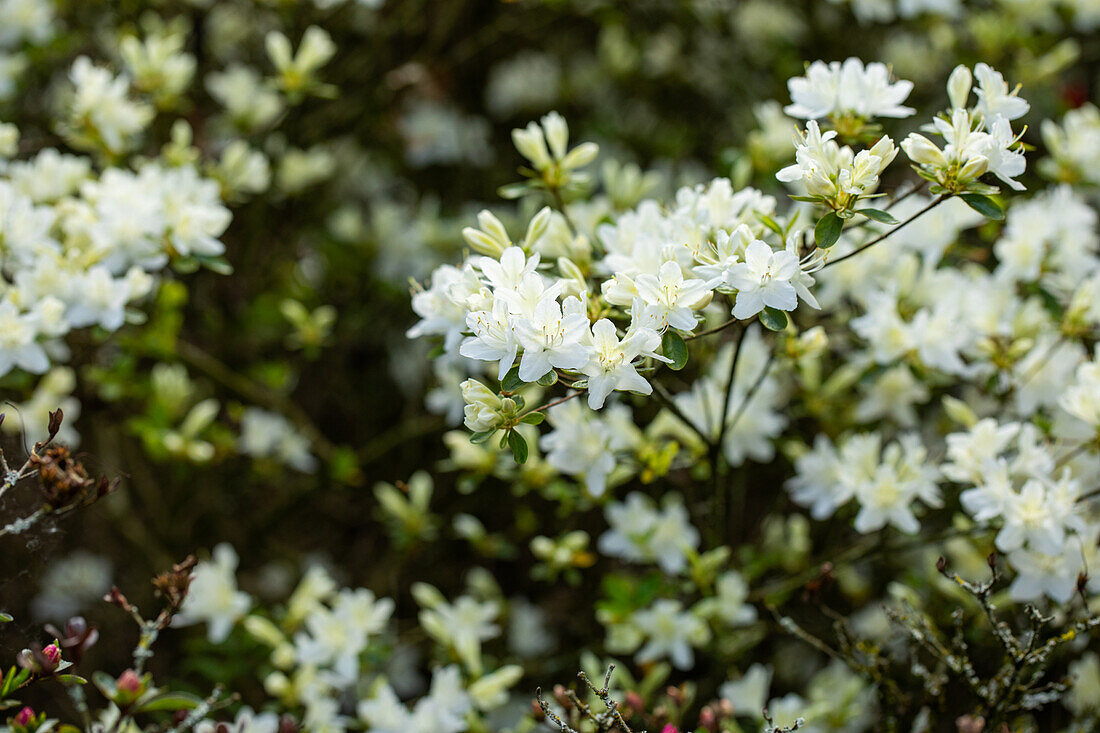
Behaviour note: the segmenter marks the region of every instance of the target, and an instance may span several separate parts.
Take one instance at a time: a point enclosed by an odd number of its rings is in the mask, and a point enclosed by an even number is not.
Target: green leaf
[[[0,623],[9,623],[14,621],[14,617],[8,613],[0,612]]]
[[[494,429],[483,431],[473,433],[470,437],[471,444],[481,444],[487,442],[497,431],[495,428]]]
[[[814,230],[815,241],[820,248],[827,248],[832,246],[838,241],[844,222],[835,212],[829,212],[822,217],[817,223]]]
[[[784,233],[782,229],[774,219],[762,213],[756,213],[758,218],[766,227],[780,236],[783,237]]]
[[[766,307],[760,314],[759,318],[764,327],[773,331],[781,331],[786,328],[788,321],[786,313],[771,307]]]
[[[202,266],[218,274],[225,275],[231,275],[233,272],[233,266],[222,256],[196,256],[196,258]]]
[[[821,201],[821,196],[792,195],[788,195],[790,199],[801,202],[813,203],[817,203]]]
[[[517,431],[513,430],[508,432],[508,445],[512,452],[514,460],[518,464],[523,464],[527,461],[528,455],[528,446],[526,440]]]
[[[898,223],[898,220],[888,212],[872,208],[857,209],[855,213],[884,224],[893,225]]]
[[[189,710],[197,707],[202,701],[200,697],[182,692],[172,692],[159,695],[140,705],[134,712],[143,712]]]
[[[542,412],[533,412],[526,413],[521,419],[521,422],[532,425],[537,425],[542,423],[545,419],[545,414]]]
[[[679,371],[687,364],[689,356],[689,352],[686,344],[678,332],[670,328],[665,333],[662,338],[662,351],[664,356],[673,360],[668,366],[675,371]]]
[[[93,683],[105,697],[113,700],[117,693],[117,686],[115,678],[101,671],[96,671],[92,673],[92,679]]]
[[[87,680],[79,675],[71,674],[65,674],[61,675],[57,675],[55,679],[63,684],[77,684],[82,685],[87,684]]]
[[[558,376],[555,370],[551,370],[537,380],[537,384],[546,387],[553,386],[558,380]]]
[[[1004,212],[997,202],[985,195],[974,193],[964,193],[959,196],[971,208],[986,217],[993,220],[999,221],[1005,218]]]
[[[518,365],[512,367],[501,381],[501,389],[505,392],[513,392],[524,385],[524,381],[519,377],[518,372],[519,370]]]

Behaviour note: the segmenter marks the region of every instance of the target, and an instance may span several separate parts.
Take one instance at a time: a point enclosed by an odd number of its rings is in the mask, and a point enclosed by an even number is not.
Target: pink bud
[[[15,717],[15,724],[22,727],[26,726],[34,719],[35,715],[34,710],[28,706],[22,709]]]
[[[62,654],[61,650],[57,644],[52,643],[44,647],[43,654],[52,664],[57,665],[62,661]]]
[[[137,695],[142,691],[144,684],[139,676],[132,669],[126,669],[119,677],[116,684],[118,690],[133,695]]]
[[[671,724],[668,724],[663,728],[662,733],[679,733],[679,731],[676,727]]]

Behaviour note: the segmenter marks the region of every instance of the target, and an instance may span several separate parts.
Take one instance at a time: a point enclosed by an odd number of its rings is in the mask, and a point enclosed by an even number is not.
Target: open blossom
[[[808,195],[820,198],[836,211],[850,209],[860,197],[873,193],[877,187],[881,173],[895,158],[897,151],[891,139],[884,135],[870,148],[855,152],[848,146],[840,146],[834,139],[838,134],[832,130],[822,133],[816,121],[807,122],[806,132],[796,135],[796,162],[778,172],[775,177],[782,182],[802,181]]]
[[[126,149],[137,134],[141,132],[154,116],[153,107],[128,98],[129,80],[123,76],[115,77],[108,69],[94,65],[88,57],[82,56],[76,59],[70,71],[70,78],[75,88],[70,108],[70,121],[75,133],[97,139],[111,152],[118,153]]]
[[[620,341],[613,323],[607,319],[602,319],[593,325],[591,338],[592,352],[589,361],[581,370],[589,376],[588,403],[593,410],[603,406],[607,396],[613,391],[631,391],[647,395],[652,392],[652,386],[637,372],[635,360],[640,357],[648,357],[668,362],[667,358],[654,352],[660,345],[660,336],[652,329],[641,327],[630,331]]]
[[[1017,90],[1009,93],[1001,75],[984,64],[979,64],[974,68],[980,84],[977,94],[979,102],[972,112],[964,107],[970,88],[970,78],[964,67],[956,68],[948,87],[953,106],[948,119],[937,117],[933,119],[934,131],[945,139],[943,150],[921,134],[912,133],[901,143],[907,156],[938,183],[950,191],[961,191],[986,173],[992,173],[1015,190],[1023,190],[1024,186],[1014,179],[1024,172],[1026,164],[1019,142],[1020,135],[1013,133],[1010,121],[1023,115],[1029,108],[1028,103],[1017,96]]]
[[[585,342],[588,334],[589,322],[584,306],[577,297],[569,297],[561,304],[552,299],[542,299],[528,318],[517,319],[514,328],[515,338],[523,348],[519,369],[519,378],[527,382],[534,382],[554,368],[573,370],[583,367],[589,359],[589,349]]]
[[[1002,551],[1008,552],[1025,546],[1048,555],[1061,554],[1067,530],[1084,530],[1083,520],[1076,512],[1075,504],[1080,494],[1080,485],[1066,473],[1057,481],[1044,481],[1037,478],[1029,479],[1019,491],[1008,494],[1004,514],[1004,523],[996,538],[996,546]]]
[[[214,548],[211,560],[200,562],[195,568],[186,598],[179,613],[173,619],[173,626],[183,626],[201,622],[207,622],[209,640],[213,643],[224,641],[235,623],[246,614],[251,605],[251,599],[248,594],[238,590],[235,576],[239,558],[231,545],[223,543]]]
[[[371,638],[384,630],[395,607],[393,600],[387,598],[379,599],[369,590],[360,588],[356,590],[343,589],[339,592],[330,607],[322,606],[314,609],[305,619],[304,630],[295,635],[296,657],[302,664],[330,665],[346,679],[354,679],[359,670],[358,657],[367,646]]]
[[[610,529],[599,538],[599,549],[602,553],[634,562],[654,562],[665,572],[671,575],[681,573],[687,566],[687,551],[696,549],[699,542],[699,533],[689,522],[687,511],[679,500],[667,500],[659,510],[650,499],[639,493],[633,492],[626,497],[626,502],[613,502],[608,505],[605,512]]]
[[[661,331],[670,326],[683,331],[693,331],[696,325],[695,309],[700,308],[709,295],[708,285],[699,279],[685,279],[681,267],[675,262],[667,262],[661,266],[658,275],[640,274],[634,281],[638,296],[643,304],[639,324]]]
[[[902,80],[891,83],[889,70],[884,64],[876,62],[865,65],[853,56],[842,63],[833,61],[827,65],[819,60],[809,65],[805,76],[789,79],[788,86],[793,102],[783,110],[791,117],[810,120],[831,116],[851,115],[866,119],[877,117],[904,118],[914,114],[914,109],[903,105],[913,88],[913,82]]]
[[[814,518],[825,518],[854,497],[861,506],[854,522],[855,529],[862,533],[873,532],[889,524],[907,533],[914,533],[921,528],[911,505],[918,498],[927,506],[938,507],[942,503],[936,481],[938,470],[927,463],[927,451],[915,436],[908,435],[883,447],[881,436],[874,433],[847,438],[838,451],[827,438],[819,437],[812,450],[796,460],[797,475],[788,482],[787,487],[796,503],[812,507]]]
[[[467,357],[487,361],[499,361],[498,379],[502,379],[515,362],[519,346],[516,340],[508,304],[504,299],[497,298],[493,302],[491,311],[477,311],[466,314],[467,325],[474,335],[463,340],[459,353]]]
[[[710,639],[710,631],[703,619],[688,610],[684,610],[679,600],[659,599],[649,607],[636,612],[633,616],[633,624],[647,640],[635,656],[639,664],[667,657],[676,668],[686,670],[694,665],[694,647],[701,646]]]
[[[734,265],[723,274],[722,283],[738,292],[732,313],[735,318],[748,319],[768,307],[784,311],[795,310],[799,296],[815,308],[819,305],[806,286],[807,281],[812,284],[813,280],[802,271],[798,257],[792,247],[777,252],[763,240],[754,240],[746,248],[744,261]]]
[[[609,478],[616,465],[616,454],[634,449],[641,441],[641,432],[634,423],[630,409],[621,404],[611,404],[598,413],[576,400],[555,406],[549,410],[549,421],[554,429],[541,437],[540,446],[546,453],[546,463],[562,473],[582,480],[589,493],[597,497],[605,494]]]
[[[6,300],[0,302],[0,375],[7,374],[14,366],[32,373],[43,373],[49,368],[49,360],[41,345],[36,340],[37,335],[36,320],[33,315],[20,312],[14,304]]]
[[[1059,403],[1068,413],[1081,420],[1095,430],[1100,428],[1100,362],[1091,361],[1082,364],[1077,368],[1074,384],[1067,389],[1062,396]]]
[[[1018,96],[1019,85],[1010,92],[1002,74],[986,64],[980,62],[974,66],[974,76],[980,85],[975,91],[978,101],[976,108],[985,119],[1002,118],[1006,120],[1015,120],[1027,113],[1030,108],[1029,103]]]

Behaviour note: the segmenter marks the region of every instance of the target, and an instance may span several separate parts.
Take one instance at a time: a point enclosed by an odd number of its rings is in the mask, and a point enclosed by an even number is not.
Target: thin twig
[[[938,205],[949,198],[943,195],[939,195],[923,208],[908,219],[902,222],[889,231],[884,233],[867,243],[862,245],[854,250],[833,260],[825,262],[821,269],[834,265],[858,254],[883,241]]]

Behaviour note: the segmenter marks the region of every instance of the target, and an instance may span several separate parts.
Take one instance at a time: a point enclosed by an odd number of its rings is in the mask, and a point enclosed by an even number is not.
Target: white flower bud
[[[551,160],[546,147],[546,141],[542,129],[536,124],[532,122],[525,129],[513,129],[512,134],[513,142],[519,153],[529,160],[537,170],[543,170],[551,165]]]
[[[984,156],[973,156],[962,167],[959,171],[957,179],[961,182],[967,182],[978,178],[987,172],[989,167],[989,160]]]
[[[524,241],[528,248],[545,234],[549,226],[552,212],[551,208],[547,206],[540,210],[532,219],[529,224],[526,232]]]
[[[498,218],[488,210],[482,210],[477,216],[478,224],[481,229],[495,240],[506,248],[510,245],[510,240],[505,228]]]
[[[948,162],[942,151],[929,140],[921,135],[912,132],[902,143],[901,147],[912,161],[920,165],[926,165],[937,169],[946,167]]]
[[[507,247],[485,233],[472,227],[465,227],[462,231],[462,235],[466,242],[476,251],[482,254],[498,259]]]
[[[947,88],[949,99],[953,108],[966,108],[972,85],[972,75],[970,69],[963,65],[959,65],[953,71],[950,76],[947,84]]]
[[[545,115],[542,119],[542,125],[554,160],[559,161],[565,159],[568,143],[568,127],[566,122],[560,114],[555,111]]]
[[[593,161],[597,156],[599,152],[599,148],[597,144],[592,142],[586,142],[579,145],[567,154],[562,162],[562,167],[566,169],[572,169],[584,167]]]
[[[465,403],[464,414],[464,422],[467,428],[474,432],[481,432],[498,427],[504,421],[501,412],[503,404],[499,396],[477,380],[473,379],[466,379],[461,385],[462,395]]]

